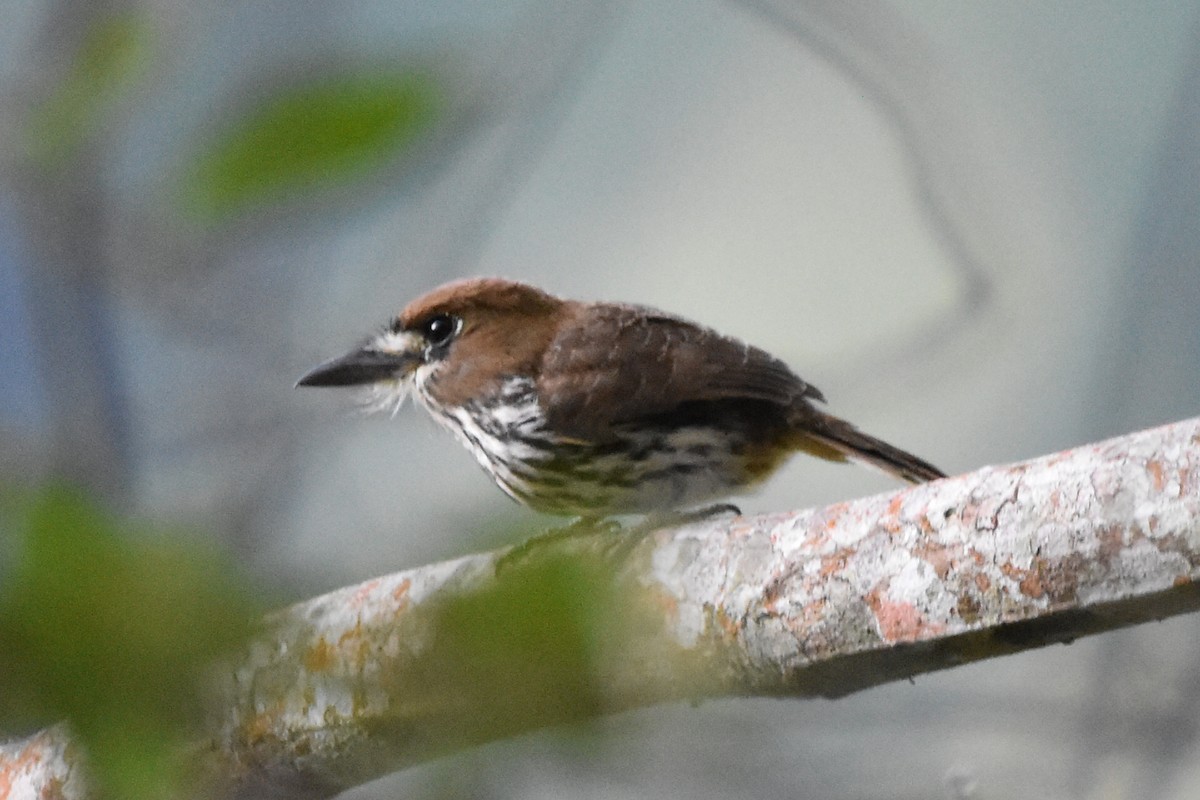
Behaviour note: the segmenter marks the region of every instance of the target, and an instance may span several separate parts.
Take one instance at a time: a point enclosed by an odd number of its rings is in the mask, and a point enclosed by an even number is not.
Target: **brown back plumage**
[[[684,403],[740,399],[760,400],[786,409],[809,398],[822,399],[818,390],[802,381],[781,361],[759,349],[686,320],[650,308],[618,304],[573,304],[570,317],[546,350],[541,366],[538,390],[545,399],[552,426],[570,436],[595,439],[613,426],[671,411]]]

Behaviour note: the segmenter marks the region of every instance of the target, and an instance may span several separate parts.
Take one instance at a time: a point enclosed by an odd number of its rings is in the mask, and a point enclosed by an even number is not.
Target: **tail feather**
[[[818,412],[819,417],[807,419],[800,429],[800,439],[796,446],[814,456],[833,461],[845,461],[849,459],[862,462],[911,483],[918,483],[946,477],[945,473],[925,460],[860,431],[850,423],[830,415]]]

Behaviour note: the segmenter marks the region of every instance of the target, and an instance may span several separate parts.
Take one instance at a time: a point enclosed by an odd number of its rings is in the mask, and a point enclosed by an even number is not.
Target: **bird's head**
[[[476,278],[446,284],[410,303],[391,323],[349,353],[320,364],[297,380],[297,386],[363,386],[371,388],[370,407],[397,409],[414,387],[437,404],[458,406],[498,388],[506,377],[535,377],[539,364],[561,321],[575,305],[526,284],[495,278]]]

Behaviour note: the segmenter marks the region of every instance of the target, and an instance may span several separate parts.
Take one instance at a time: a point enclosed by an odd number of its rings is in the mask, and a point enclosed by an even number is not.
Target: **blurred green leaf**
[[[180,748],[194,734],[205,710],[205,686],[214,661],[242,646],[260,612],[219,554],[195,541],[135,529],[106,515],[69,489],[49,489],[11,509],[2,531],[9,540],[1,550],[14,559],[3,571],[0,587],[0,727],[14,729],[66,719],[89,754],[89,763],[100,785],[122,798],[168,797],[181,775]]]
[[[431,627],[435,639],[410,677],[414,685],[395,688],[393,695],[440,708],[458,709],[448,727],[476,732],[482,740],[526,729],[534,720],[579,720],[596,715],[608,701],[596,676],[620,650],[629,627],[629,598],[618,589],[611,567],[599,559],[582,554],[544,556],[536,555],[503,567],[497,581],[482,590],[451,598],[435,610]]]
[[[134,81],[143,71],[149,49],[151,30],[144,16],[130,12],[100,18],[88,30],[61,85],[32,116],[26,134],[28,148],[34,159],[46,166],[66,161],[97,128],[106,110]]]
[[[441,89],[430,74],[422,72],[388,73],[365,72],[325,78],[315,83],[289,88],[235,121],[196,158],[186,188],[188,205],[202,217],[221,217],[253,206],[285,199],[288,195],[360,178],[388,162],[431,127],[442,107]]]

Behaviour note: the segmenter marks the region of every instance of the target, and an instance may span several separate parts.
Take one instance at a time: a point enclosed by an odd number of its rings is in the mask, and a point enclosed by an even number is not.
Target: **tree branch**
[[[225,677],[220,715],[202,748],[209,778],[231,796],[325,796],[399,768],[493,739],[570,720],[679,699],[736,695],[835,696],[918,674],[1189,611],[1200,607],[1200,422],[1199,418],[1006,467],[989,467],[962,476],[820,509],[749,517],[720,516],[674,529],[659,530],[623,548],[612,533],[533,545],[517,556],[489,553],[411,570],[340,590],[276,613],[243,661]],[[51,733],[0,748],[0,788],[8,782]]]

